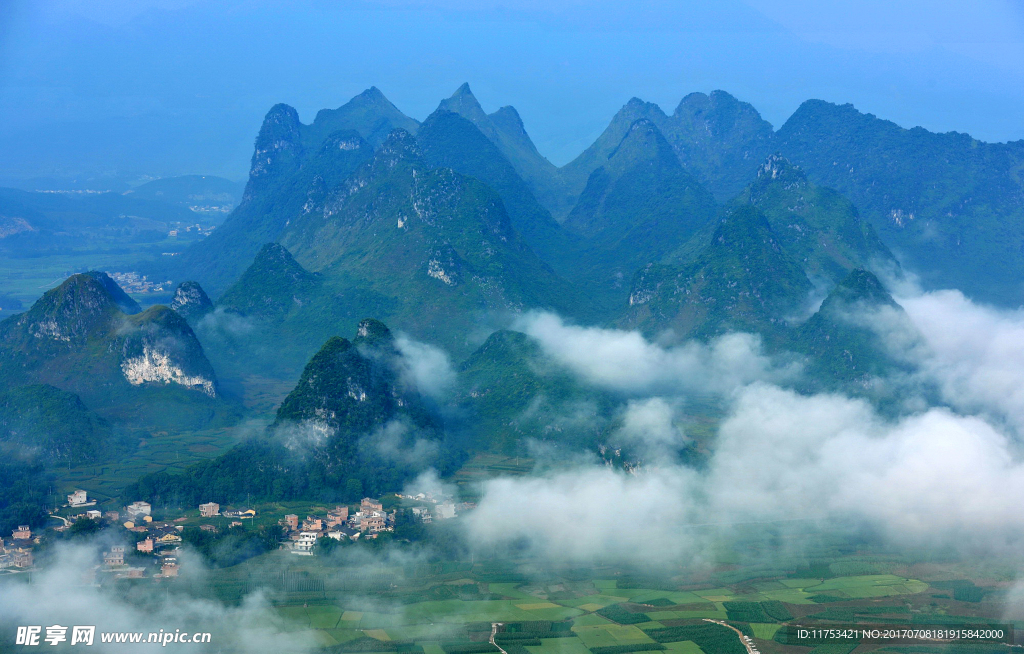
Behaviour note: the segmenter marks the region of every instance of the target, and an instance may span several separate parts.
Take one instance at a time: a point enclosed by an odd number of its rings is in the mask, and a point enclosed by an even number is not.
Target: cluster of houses
[[[33,533],[29,525],[21,525],[12,531],[11,538],[7,539],[0,538],[0,570],[29,568],[34,564],[33,547],[40,543],[40,536]],[[77,490],[67,496],[67,507],[82,508],[96,506],[96,501],[88,499],[86,491]],[[76,517],[101,518],[103,514],[99,510],[91,509]],[[66,521],[64,529],[69,525],[71,521]]]
[[[323,537],[332,538],[339,541],[376,538],[382,532],[394,530],[395,512],[388,513],[384,510],[381,502],[372,498],[363,498],[357,511],[350,513],[348,506],[338,506],[328,511],[326,516],[308,515],[301,523],[297,514],[287,514],[281,523],[285,530],[287,540],[281,546],[297,555],[311,555],[318,540]]]
[[[29,526],[19,526],[12,533],[12,538],[5,540],[0,537],[0,570],[16,568],[21,569],[32,567],[33,562],[32,546],[38,543],[39,538],[33,535]]]
[[[103,553],[103,563],[91,573],[94,578],[96,572],[109,573],[116,577],[141,578],[146,576],[146,566],[138,565],[140,555],[151,558],[161,571],[153,577],[174,577],[178,575],[178,552],[187,518],[181,517],[169,522],[154,521],[151,504],[138,500],[124,507],[122,511],[101,511],[95,508],[97,502],[88,498],[86,491],[76,490],[67,496],[69,508],[87,508],[85,512],[62,519],[65,524],[56,530],[68,529],[76,519],[105,520],[112,524],[121,524],[134,538],[134,556],[126,559],[125,546],[113,546]],[[318,540],[326,537],[339,541],[377,538],[381,532],[394,531],[395,511],[386,512],[381,501],[367,497],[351,512],[349,506],[338,506],[323,515],[307,515],[302,521],[297,514],[287,514],[281,522],[285,532],[282,548],[299,555],[312,555]],[[32,566],[32,545],[39,542],[27,525],[15,530],[8,541],[0,540],[0,569],[15,567],[22,568]],[[456,505],[448,498],[437,498],[421,493],[417,495],[398,497],[418,504],[410,509],[413,516],[423,522],[454,518],[460,510],[472,508],[471,504]],[[217,502],[206,502],[198,506],[200,518],[230,517],[229,527],[243,526],[242,520],[256,518],[254,509],[222,510]],[[198,529],[215,533],[220,529],[216,524],[204,523]]]
[[[129,560],[126,560],[126,548],[122,546],[112,546],[108,551],[104,551],[102,557],[103,561],[102,566],[97,566],[91,571],[85,575],[87,581],[94,581],[98,572],[110,574],[115,578],[141,579],[146,577],[147,565],[131,565]],[[178,576],[178,566],[177,548],[158,553],[153,563],[160,567],[160,572],[152,575],[153,578],[165,578]]]
[[[73,515],[66,519],[64,527],[57,528],[58,531],[68,528],[72,522],[83,518],[97,520],[105,518],[113,522],[117,521],[119,517],[119,513],[115,511],[109,511],[105,513],[95,508],[91,508],[79,514]],[[67,502],[66,507],[76,509],[96,506],[96,500],[90,500],[87,496],[87,492],[83,490],[76,490],[72,493],[67,495]]]
[[[158,577],[176,577],[178,573],[178,548],[182,540],[181,536],[182,526],[166,522],[155,522],[152,517],[152,508],[149,503],[138,501],[124,507],[123,514],[115,511],[106,512],[105,517],[116,523],[123,518],[122,526],[136,537],[135,549],[138,554],[154,557],[153,563],[160,567],[160,572],[151,576]],[[116,578],[142,578],[146,576],[147,566],[131,565],[125,560],[126,552],[124,546],[114,546],[104,553],[102,571],[113,573]]]

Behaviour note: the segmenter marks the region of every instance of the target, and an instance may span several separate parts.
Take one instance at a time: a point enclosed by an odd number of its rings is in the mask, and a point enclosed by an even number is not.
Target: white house
[[[212,502],[198,505],[202,517],[211,517],[219,515],[220,511],[220,507],[218,503]]]
[[[139,518],[151,515],[151,506],[148,502],[136,501],[124,508],[129,519],[137,522]]]
[[[73,507],[82,506],[88,503],[87,492],[83,490],[76,490],[71,494],[67,495],[69,505]]]
[[[299,538],[293,543],[292,553],[299,555],[312,555],[312,551],[320,534],[304,531],[299,534]]]

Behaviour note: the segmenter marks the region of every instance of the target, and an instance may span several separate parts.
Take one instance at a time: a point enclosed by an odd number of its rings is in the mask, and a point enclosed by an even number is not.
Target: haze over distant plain
[[[0,176],[5,181],[42,177],[216,174],[239,180],[245,178],[254,137],[265,111],[276,102],[291,103],[308,123],[320,108],[337,106],[374,84],[406,114],[421,120],[460,84],[467,80],[488,112],[509,104],[516,106],[539,150],[558,166],[572,159],[601,132],[612,115],[633,95],[659,104],[669,113],[687,92],[723,89],[754,106],[778,128],[803,100],[814,98],[847,103],[907,127],[919,125],[933,131],[962,131],[987,142],[1024,139],[1019,109],[1024,102],[1024,5],[1014,1],[929,3],[913,0],[895,5],[874,0],[820,4],[805,0],[727,0],[714,4],[644,0],[639,2],[408,0],[333,3],[310,0],[282,3],[241,0],[207,3],[190,0],[114,0],[102,3],[68,0],[43,3],[15,0],[0,7]]]

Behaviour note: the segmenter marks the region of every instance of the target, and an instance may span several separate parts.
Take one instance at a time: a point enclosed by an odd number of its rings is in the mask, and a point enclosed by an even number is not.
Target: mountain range
[[[744,192],[768,157],[777,153],[801,168],[808,182],[843,195],[883,244],[930,286],[955,286],[981,299],[1016,306],[1022,293],[1018,280],[1024,267],[1024,233],[1016,233],[1024,188],[1016,172],[1024,160],[1024,144],[985,144],[960,134],[934,134],[919,128],[908,130],[855,109],[814,100],[804,103],[777,132],[753,107],[722,91],[688,94],[670,115],[654,104],[633,98],[617,113],[595,143],[566,165],[558,169],[538,153],[513,106],[486,113],[467,85],[463,85],[421,124],[400,112],[377,88],[369,89],[338,109],[320,111],[311,125],[303,125],[292,108],[278,104],[268,114],[257,140],[249,182],[242,202],[219,232],[160,269],[177,279],[196,278],[217,297],[241,274],[264,243],[280,239],[287,225],[298,216],[306,202],[345,179],[382,144],[393,129],[400,128],[416,138],[428,167],[446,167],[484,182],[500,195],[515,229],[535,253],[562,276],[579,285],[601,305],[609,291],[597,281],[612,274],[620,300],[628,288],[628,275],[658,258],[630,253],[644,262],[615,261],[610,270],[595,270],[593,260],[605,261],[609,231],[593,242],[578,235],[590,212],[626,207],[602,175],[622,175],[625,161],[623,142],[638,121],[663,140],[640,157],[661,158],[662,164],[648,171],[662,181],[685,172],[693,191],[723,206]],[[348,156],[323,159],[323,144],[332,134],[346,142],[329,152]],[[664,208],[653,207],[643,218],[665,227]],[[983,264],[996,255],[1007,265],[994,267]],[[699,220],[690,212],[686,230]],[[619,264],[631,271],[613,270]]]
[[[465,84],[421,122],[405,116],[374,87],[305,125],[289,105],[272,106],[257,135],[247,184],[238,205],[214,232],[179,255],[151,262],[149,270],[179,282],[168,304],[143,308],[103,272],[76,273],[0,326],[0,452],[36,452],[68,465],[104,460],[150,434],[229,425],[257,405],[275,409],[254,437],[190,468],[143,477],[131,492],[165,502],[192,500],[205,493],[228,502],[253,493],[265,499],[317,498],[337,502],[393,489],[428,464],[450,470],[475,451],[522,455],[534,444],[614,448],[624,395],[590,385],[546,355],[533,337],[514,329],[523,315],[539,310],[556,312],[565,322],[633,330],[666,347],[691,339],[707,342],[734,330],[755,333],[769,354],[789,357],[803,368],[803,387],[884,399],[898,390],[877,381],[909,376],[912,366],[894,356],[862,317],[882,315],[909,330],[906,315],[884,286],[909,270],[929,285],[950,285],[989,301],[1019,305],[1024,267],[1020,144],[983,144],[961,135],[906,130],[846,107],[811,100],[776,132],[752,107],[721,91],[686,96],[671,115],[640,99],[629,100],[591,147],[559,169],[538,154],[513,107],[487,114]],[[439,346],[454,360],[443,398],[419,389],[405,348]],[[3,214],[7,225],[23,226],[0,239],[60,228],[55,214],[26,209]],[[117,202],[149,202],[144,193]]]

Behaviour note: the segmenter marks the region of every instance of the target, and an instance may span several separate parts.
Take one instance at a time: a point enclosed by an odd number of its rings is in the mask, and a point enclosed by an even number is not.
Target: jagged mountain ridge
[[[356,129],[341,127],[348,113],[321,119],[318,125],[302,125],[295,109],[280,103],[269,111],[257,137],[248,181],[240,204],[213,234],[157,269],[167,268],[167,276],[194,278],[217,296],[237,278],[264,244],[277,240],[284,229],[307,206],[346,178],[363,162],[372,156],[373,148]],[[326,129],[325,125],[339,128],[324,135],[319,142],[315,142]],[[363,125],[354,119],[351,124]]]
[[[564,187],[557,168],[539,152],[527,133],[522,120],[513,106],[503,106],[491,114],[486,114],[467,83],[463,83],[449,98],[441,101],[437,110],[457,113],[471,122],[498,148],[527,184],[540,203],[553,213],[568,211],[571,196]]]

